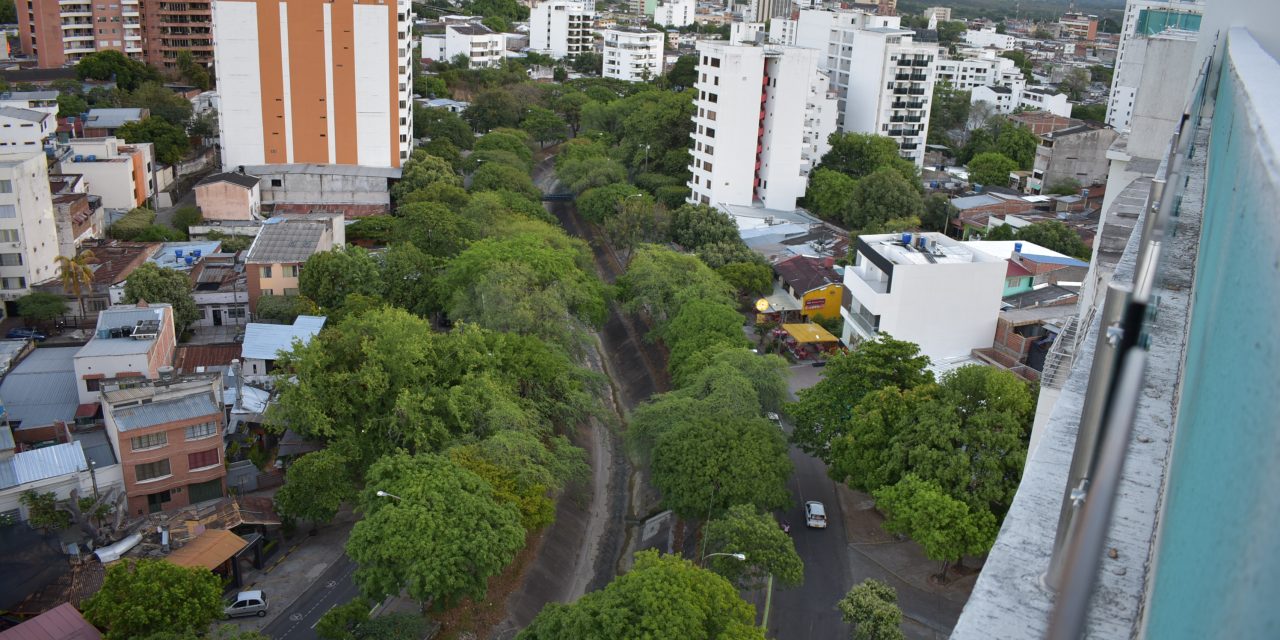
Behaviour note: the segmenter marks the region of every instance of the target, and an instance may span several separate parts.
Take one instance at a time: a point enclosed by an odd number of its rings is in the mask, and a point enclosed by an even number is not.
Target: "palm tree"
[[[88,266],[96,261],[96,257],[91,250],[86,250],[74,257],[60,256],[56,258],[59,266],[62,288],[65,293],[75,296],[78,300],[82,318],[85,315],[85,309],[83,299],[83,294],[92,289],[93,275],[93,269]]]

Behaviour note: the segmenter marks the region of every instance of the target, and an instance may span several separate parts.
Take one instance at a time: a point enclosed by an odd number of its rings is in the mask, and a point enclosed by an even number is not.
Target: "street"
[[[316,640],[315,627],[320,617],[335,606],[347,603],[360,595],[352,575],[357,566],[344,555],[315,580],[310,588],[272,622],[263,629],[263,633],[276,640]],[[267,598],[271,599],[271,593],[266,593]]]

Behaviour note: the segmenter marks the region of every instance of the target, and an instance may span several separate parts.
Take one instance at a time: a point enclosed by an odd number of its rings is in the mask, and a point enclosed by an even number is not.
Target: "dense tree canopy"
[[[1007,187],[1011,181],[1010,174],[1018,169],[1017,163],[1003,154],[996,152],[985,152],[975,156],[968,163],[970,183],[990,186]]]
[[[922,197],[917,186],[903,178],[901,173],[890,168],[882,168],[858,180],[853,190],[848,208],[845,213],[844,222],[852,230],[872,233],[881,232],[884,224],[894,219],[917,218],[924,212]]]
[[[154,144],[157,159],[164,164],[176,164],[184,157],[190,147],[190,141],[183,127],[171,123],[161,117],[148,117],[140,121],[126,123],[117,130],[117,135],[130,143],[150,142]]]
[[[997,226],[986,234],[985,239],[992,240],[1021,240],[1039,245],[1051,250],[1086,261],[1090,259],[1091,252],[1077,233],[1072,228],[1057,220],[1047,220],[1033,223],[1017,230],[1008,225]]]
[[[646,551],[638,554],[633,568],[601,590],[589,593],[572,604],[551,603],[535,618],[532,624],[518,635],[519,640],[563,640],[567,638],[609,638],[619,640],[641,640],[649,638],[679,638],[687,640],[764,640],[764,630],[754,626],[755,614],[753,607],[741,600],[733,586],[723,578],[676,556],[659,556],[656,552]]]
[[[299,272],[299,293],[325,309],[338,309],[350,294],[376,297],[383,291],[383,283],[380,278],[378,261],[362,247],[352,247],[316,253],[309,257]]]
[[[707,552],[742,553],[747,557],[745,561],[723,556],[708,559],[707,567],[728,579],[741,589],[750,589],[760,587],[770,574],[784,586],[796,587],[803,583],[803,563],[796,551],[791,537],[781,529],[777,521],[769,514],[758,512],[747,505],[737,505],[729,508],[723,516],[707,523],[705,532]]]
[[[147,81],[156,81],[160,79],[158,72],[153,68],[129,58],[122,52],[115,50],[105,50],[88,54],[82,57],[75,66],[77,77],[82,80],[114,81],[120,89],[131,91]]]
[[[142,300],[151,303],[170,303],[173,307],[175,330],[180,334],[201,315],[192,297],[190,280],[184,272],[164,268],[149,262],[135,269],[125,282],[123,303],[134,304]]]
[[[920,544],[928,558],[946,563],[960,559],[965,555],[980,555],[989,550],[995,539],[998,529],[996,518],[988,509],[972,511],[966,503],[949,495],[934,482],[922,480],[914,475],[908,475],[895,484],[883,487],[874,493],[878,507],[886,516],[883,526],[887,532],[906,535]],[[946,567],[944,563],[942,576],[945,580]]]
[[[897,593],[893,588],[882,582],[869,578],[855,586],[837,604],[844,621],[853,625],[852,640],[902,640],[904,636],[901,630],[902,613],[897,604]]]
[[[302,519],[318,524],[326,523],[335,516],[342,503],[355,497],[352,482],[349,476],[350,465],[346,459],[334,449],[326,449],[305,454],[288,466],[285,485],[275,494],[275,505],[280,514],[291,518]]]
[[[203,631],[223,612],[222,590],[219,578],[204,567],[188,568],[180,567],[164,560],[141,559],[118,562],[107,568],[102,588],[82,604],[82,610],[87,620],[96,626],[106,629],[107,640],[131,640],[161,631],[185,633]]]

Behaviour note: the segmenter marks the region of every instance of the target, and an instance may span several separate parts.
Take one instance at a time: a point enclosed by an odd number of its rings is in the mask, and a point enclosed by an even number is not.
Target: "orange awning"
[[[248,545],[247,541],[230,531],[217,529],[208,529],[184,546],[170,554],[165,560],[182,567],[204,567],[212,570],[233,557]]]

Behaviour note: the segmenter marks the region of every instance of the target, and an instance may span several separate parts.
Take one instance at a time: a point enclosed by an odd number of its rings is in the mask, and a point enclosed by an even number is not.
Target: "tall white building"
[[[732,44],[750,44],[755,43],[759,34],[767,34],[764,23],[754,22],[735,22],[730,25],[730,35],[729,42]]]
[[[530,50],[557,58],[573,56],[593,50],[593,37],[592,27],[594,16],[593,4],[571,0],[546,0],[532,7],[529,23]]]
[[[881,16],[857,10],[847,11],[805,10],[799,12],[798,20],[776,19],[771,22],[770,40],[820,51],[819,66],[828,73],[839,100],[837,126],[841,132],[871,133],[891,137],[898,142],[902,156],[922,167],[935,74],[935,61],[940,55],[939,45],[914,42],[914,31],[900,28],[900,19],[895,16]]]
[[[819,69],[820,52],[795,47],[736,45],[704,41],[699,43],[692,156],[689,202],[711,205],[757,206],[789,212],[807,188],[808,174],[829,148],[827,138],[835,129],[835,100],[829,89],[828,77]]]
[[[602,31],[603,43],[603,77],[620,79],[630,82],[646,81],[660,75],[662,70],[664,33],[654,30],[631,27],[614,27]]]
[[[30,285],[59,276],[56,261],[60,249],[55,223],[55,213],[49,186],[46,157],[42,150],[0,154],[0,297],[5,303],[5,315],[14,315],[16,299],[30,292]]]
[[[666,0],[654,6],[653,21],[659,25],[678,28],[693,24],[696,7],[695,0]]]
[[[1194,50],[1195,35],[1198,31],[1205,7],[1203,0],[1129,0],[1126,7],[1107,108],[1106,122],[1120,132],[1129,132],[1139,87],[1147,66],[1167,67],[1146,72],[1151,77],[1167,72],[1172,74],[1195,76],[1195,70],[1172,68],[1176,61],[1169,59],[1169,49],[1181,49],[1175,42],[1190,42],[1188,48]],[[1185,81],[1177,83],[1168,82],[1167,92],[1171,95],[1183,95],[1186,87]],[[1188,60],[1193,56],[1186,54]]]
[[[967,357],[973,349],[990,347],[994,339],[1008,264],[1006,260],[956,241],[941,233],[859,235],[852,250],[855,262],[844,271],[844,285],[851,297],[850,303],[841,309],[844,325],[841,340],[850,346],[884,332],[898,339],[913,342],[935,363]]]
[[[410,156],[412,123],[409,0],[354,0],[345,4],[300,0],[260,3],[255,0],[218,0],[213,7],[215,58],[221,103],[220,122],[223,165],[230,170],[242,165],[333,164],[397,168]]]
[[[988,87],[1003,86],[1018,92],[1026,85],[1025,78],[1016,64],[1012,60],[998,56],[991,50],[981,50],[977,55],[956,59],[940,58],[935,61],[936,82],[948,81],[956,90],[970,91],[978,87]]]

